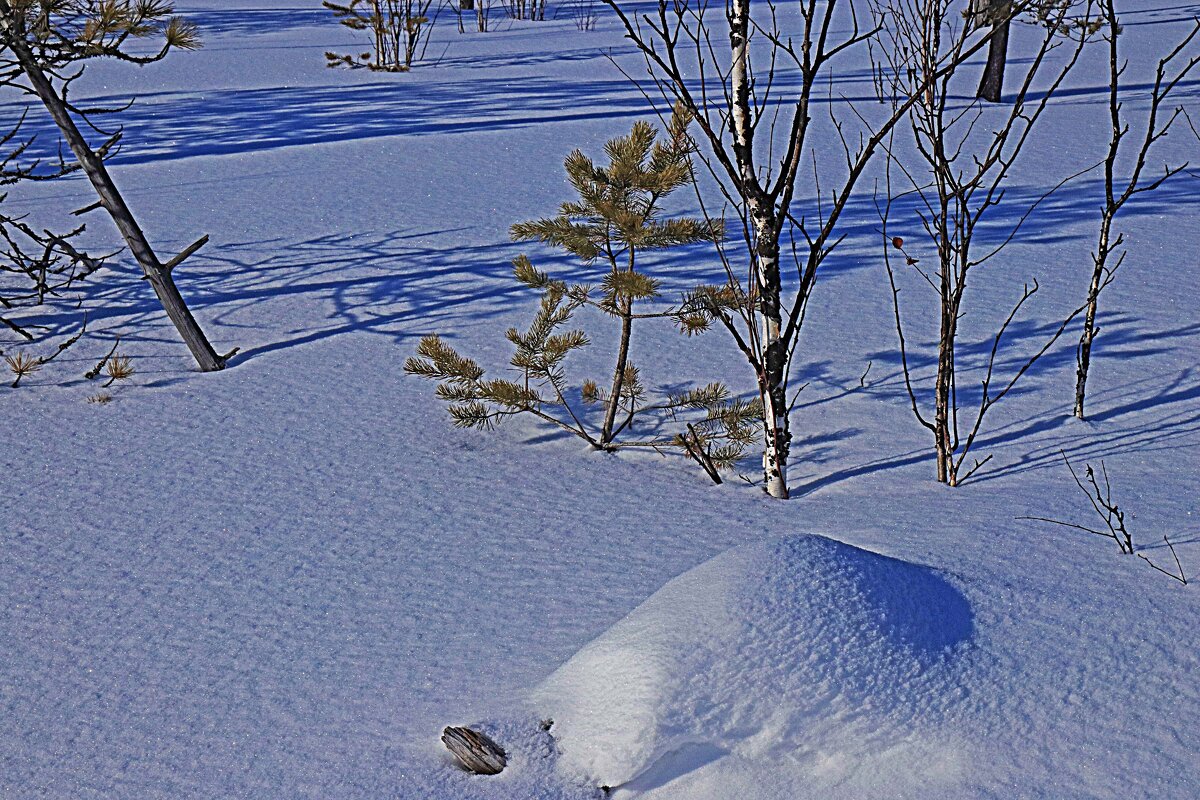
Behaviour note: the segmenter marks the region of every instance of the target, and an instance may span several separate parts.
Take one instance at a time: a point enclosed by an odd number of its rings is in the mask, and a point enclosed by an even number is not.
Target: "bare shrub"
[[[1136,555],[1152,568],[1185,585],[1188,581],[1174,547],[1165,534],[1163,539],[1175,563],[1174,571],[1159,566],[1143,553],[1136,553],[1133,537],[1126,524],[1126,515],[1113,498],[1112,485],[1105,464],[1101,459],[1099,476],[1090,464],[1085,464],[1084,478],[1080,478],[1064,452],[1060,451],[1066,466],[1079,490],[1087,497],[1091,509],[1105,527],[1101,529],[1047,517],[1033,516],[1021,516],[1016,519],[1044,522],[1111,539],[1117,544],[1120,552],[1126,555]]]
[[[423,57],[433,23],[428,13],[433,0],[350,0],[345,4],[323,0],[324,7],[330,10],[342,25],[357,31],[366,31],[371,34],[373,51],[355,56],[326,52],[327,66],[365,67],[374,70],[388,72],[404,72],[410,70],[415,59]]]
[[[1025,64],[1011,108],[987,109],[977,100],[961,108],[955,101],[954,74],[936,71],[938,63],[957,60],[972,40],[959,29],[951,0],[889,3],[878,12],[888,19],[880,75],[886,92],[894,98],[915,98],[906,111],[906,129],[916,163],[899,157],[896,137],[888,138],[883,201],[877,200],[885,265],[893,299],[894,321],[904,382],[914,416],[933,436],[937,481],[955,487],[988,461],[990,455],[964,468],[988,412],[1005,397],[1032,366],[1055,343],[1083,307],[1068,312],[1053,333],[1004,378],[997,377],[998,358],[1007,349],[1006,331],[1039,288],[1035,279],[1028,282],[1006,316],[1000,319],[978,382],[977,399],[959,390],[960,377],[977,365],[965,364],[960,352],[959,326],[969,307],[963,301],[973,271],[1002,255],[1043,200],[1081,172],[1066,176],[1029,206],[998,244],[979,245],[976,235],[984,221],[1000,206],[1011,171],[1047,107],[1078,60],[1087,39],[1063,39],[1056,25],[1047,25],[1036,50]],[[918,380],[910,366],[914,348],[900,300],[903,279],[923,295],[926,320],[937,323],[936,362],[931,391],[918,391]],[[1052,67],[1052,55],[1066,45],[1068,52]],[[959,415],[962,401],[971,402],[975,410]],[[1036,78],[1047,85],[1036,94],[1030,94]],[[932,393],[932,408],[923,408],[922,397]]]
[[[1078,346],[1075,395],[1073,414],[1080,419],[1085,419],[1086,390],[1094,342],[1099,331],[1097,319],[1099,295],[1113,280],[1126,255],[1123,235],[1114,229],[1114,221],[1127,202],[1137,196],[1154,191],[1166,181],[1186,168],[1188,163],[1166,164],[1151,176],[1146,175],[1149,153],[1154,144],[1166,136],[1179,118],[1187,116],[1181,106],[1168,111],[1164,106],[1183,81],[1200,62],[1200,54],[1180,59],[1200,32],[1200,21],[1158,62],[1144,129],[1137,138],[1133,167],[1118,181],[1116,163],[1131,127],[1123,111],[1122,77],[1127,64],[1120,59],[1118,43],[1121,32],[1113,0],[1100,0],[1102,31],[1109,50],[1108,107],[1112,133],[1104,163],[1105,200],[1101,212],[1096,248],[1092,254],[1093,266],[1088,287],[1083,329]]]

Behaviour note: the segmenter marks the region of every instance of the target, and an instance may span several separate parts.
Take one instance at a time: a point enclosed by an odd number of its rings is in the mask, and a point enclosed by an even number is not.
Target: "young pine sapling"
[[[756,401],[739,401],[719,382],[652,401],[631,356],[634,328],[646,320],[673,320],[685,334],[698,333],[708,321],[679,307],[647,307],[660,297],[660,282],[645,272],[641,257],[648,252],[721,239],[724,230],[720,221],[662,216],[661,201],[691,180],[689,115],[678,107],[669,122],[664,142],[647,122],[636,122],[630,134],[607,143],[608,164],[600,167],[578,150],[565,159],[566,173],[579,198],[562,204],[556,216],[513,225],[512,236],[519,241],[540,241],[572,254],[588,267],[599,267],[599,287],[563,282],[536,268],[526,255],[514,260],[514,278],[542,294],[537,314],[524,332],[511,328],[506,335],[517,351],[509,363],[520,374],[517,380],[484,378],[484,371],[475,361],[458,353],[438,336],[427,336],[405,366],[406,372],[439,381],[438,396],[450,404],[449,411],[456,425],[483,429],[517,414],[531,414],[578,436],[596,448],[610,451],[627,447],[682,448],[709,470],[730,466],[755,439],[761,409]],[[584,330],[564,328],[581,308],[599,312],[619,327],[612,374],[602,387],[596,380],[584,380],[577,390],[568,384],[564,366],[567,356],[591,343]],[[674,418],[689,410],[693,418],[681,433],[668,437],[628,438],[636,420],[647,414]],[[599,419],[587,409],[597,407]]]

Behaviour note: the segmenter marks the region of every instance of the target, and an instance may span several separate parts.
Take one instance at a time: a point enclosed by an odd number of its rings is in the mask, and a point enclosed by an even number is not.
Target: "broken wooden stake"
[[[440,737],[443,743],[463,768],[472,773],[483,775],[494,775],[500,773],[505,767],[507,762],[505,751],[487,736],[477,731],[464,727],[447,726]]]

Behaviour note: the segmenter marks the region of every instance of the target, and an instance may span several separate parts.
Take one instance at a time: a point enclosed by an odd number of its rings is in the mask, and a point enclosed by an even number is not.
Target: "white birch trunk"
[[[753,125],[750,92],[749,59],[749,0],[733,0],[728,11],[731,48],[730,84],[732,99],[730,122],[734,154],[742,185],[740,194],[745,199],[754,230],[754,255],[762,340],[759,347],[762,371],[759,377],[759,388],[764,410],[764,451],[763,455],[764,489],[770,496],[781,499],[788,498],[786,473],[789,440],[785,377],[786,355],[782,340],[781,292],[779,268],[777,211],[773,200],[761,187],[755,169],[753,151]]]

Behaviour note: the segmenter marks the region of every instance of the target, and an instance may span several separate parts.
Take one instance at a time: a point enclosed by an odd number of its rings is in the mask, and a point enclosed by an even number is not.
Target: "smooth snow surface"
[[[708,796],[762,796],[762,776],[783,763],[788,779],[781,797],[876,796],[891,796],[941,778],[964,765],[953,745],[936,741],[939,724],[962,698],[955,685],[973,628],[971,606],[956,587],[938,572],[821,537],[797,535],[737,547],[674,579],[552,675],[535,696],[535,704],[556,721],[553,730],[562,750],[561,766],[588,775],[598,784],[645,792],[678,780],[680,796],[696,796],[695,777]],[[922,760],[923,770],[895,769],[898,758]],[[713,763],[729,759],[738,767],[732,773]]]

